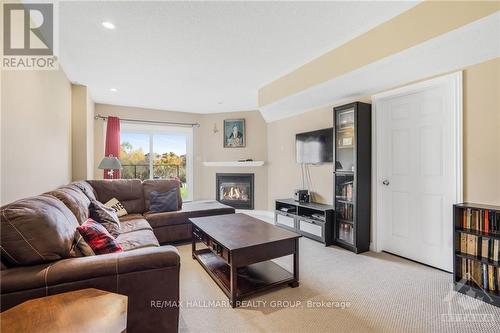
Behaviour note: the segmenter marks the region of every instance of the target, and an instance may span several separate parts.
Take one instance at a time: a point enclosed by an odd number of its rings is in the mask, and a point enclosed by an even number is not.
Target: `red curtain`
[[[119,118],[109,116],[107,120],[106,142],[105,147],[105,156],[109,156],[111,155],[119,158],[120,150],[120,122]],[[114,178],[116,179],[120,178],[120,170],[114,170]],[[104,179],[109,179],[108,170],[104,170]]]

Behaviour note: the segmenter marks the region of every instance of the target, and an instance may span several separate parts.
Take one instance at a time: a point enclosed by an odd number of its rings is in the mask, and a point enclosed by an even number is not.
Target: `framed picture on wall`
[[[224,121],[224,148],[238,148],[245,147],[246,145],[245,120],[246,119],[228,119]]]

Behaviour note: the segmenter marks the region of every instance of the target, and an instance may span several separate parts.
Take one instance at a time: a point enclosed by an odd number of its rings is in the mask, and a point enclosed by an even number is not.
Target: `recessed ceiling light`
[[[224,103],[221,101],[218,102],[219,106],[220,105]]]
[[[106,28],[111,30],[114,29],[115,29],[115,25],[112,23],[108,21],[104,21],[103,23],[102,21],[102,26]]]
[[[113,92],[117,92],[117,89],[115,88],[110,88],[110,91]]]

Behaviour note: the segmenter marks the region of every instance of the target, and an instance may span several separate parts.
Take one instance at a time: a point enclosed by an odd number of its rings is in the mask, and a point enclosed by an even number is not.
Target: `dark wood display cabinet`
[[[369,250],[370,236],[371,194],[371,104],[356,102],[334,108],[333,114],[334,120],[334,205],[335,209],[334,220],[334,244],[343,247],[356,253],[364,252]]]

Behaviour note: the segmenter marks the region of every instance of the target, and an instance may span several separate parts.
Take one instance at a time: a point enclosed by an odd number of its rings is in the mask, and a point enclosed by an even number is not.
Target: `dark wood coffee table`
[[[192,236],[192,257],[198,261],[228,297],[233,308],[238,306],[240,302],[244,297],[284,284],[288,284],[292,287],[297,287],[299,283],[299,234],[279,228],[273,225],[244,214],[231,214],[189,219],[193,223]],[[293,255],[293,274],[269,260],[288,255]],[[198,242],[204,244],[203,249],[197,249]]]

